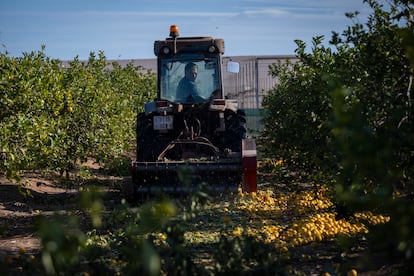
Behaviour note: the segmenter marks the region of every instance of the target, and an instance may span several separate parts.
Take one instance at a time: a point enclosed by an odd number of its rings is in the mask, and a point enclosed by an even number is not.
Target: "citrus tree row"
[[[87,61],[81,61],[75,58],[67,65],[60,61],[46,56],[43,47],[41,51],[25,53],[20,57],[11,57],[6,53],[0,53],[0,172],[5,174],[9,179],[18,179],[22,170],[41,168],[48,168],[62,172],[69,172],[76,162],[85,160],[86,157],[93,157],[104,164],[123,153],[135,138],[134,124],[137,110],[142,107],[144,102],[154,97],[156,83],[154,74],[129,64],[123,67],[116,63],[109,64],[101,51],[97,56],[92,52]]]
[[[284,161],[289,166],[299,168],[309,174],[313,180],[323,178],[334,185],[336,190],[336,200],[343,208],[342,213],[346,214],[357,210],[381,210],[391,214],[392,236],[389,241],[407,258],[411,258],[414,246],[412,229],[414,224],[414,210],[409,199],[412,195],[414,175],[414,114],[413,104],[414,40],[413,1],[393,0],[384,5],[375,0],[364,0],[372,10],[365,23],[360,23],[358,12],[346,14],[354,24],[348,27],[341,34],[334,32],[330,41],[331,48],[323,45],[323,37],[315,37],[309,52],[304,41],[296,41],[298,46],[296,51],[299,61],[294,64],[273,65],[270,70],[273,75],[279,78],[279,84],[271,90],[264,103],[268,110],[263,138],[268,157],[273,156]],[[403,195],[396,198],[397,193]]]

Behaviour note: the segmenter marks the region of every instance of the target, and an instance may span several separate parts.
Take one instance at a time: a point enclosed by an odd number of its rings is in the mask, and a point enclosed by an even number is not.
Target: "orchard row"
[[[0,171],[11,179],[19,179],[21,170],[47,168],[68,173],[78,161],[83,161],[88,157],[93,157],[104,165],[124,153],[135,139],[135,120],[137,111],[142,108],[144,102],[154,97],[155,93],[156,78],[154,74],[129,64],[123,67],[116,63],[109,64],[101,51],[97,56],[93,52],[87,61],[80,61],[76,58],[67,65],[58,60],[47,57],[42,51],[27,53],[20,57],[10,57],[5,53],[0,53]]]

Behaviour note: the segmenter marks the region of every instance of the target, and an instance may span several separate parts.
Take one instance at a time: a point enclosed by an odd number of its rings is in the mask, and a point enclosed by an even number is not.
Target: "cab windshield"
[[[170,58],[163,58],[161,61],[161,67],[160,71],[161,75],[160,84],[160,98],[166,100],[177,103],[196,102],[207,102],[212,95],[213,92],[219,89],[219,60],[217,56],[206,56],[202,54],[186,53],[174,55]],[[187,75],[186,70],[190,71]]]

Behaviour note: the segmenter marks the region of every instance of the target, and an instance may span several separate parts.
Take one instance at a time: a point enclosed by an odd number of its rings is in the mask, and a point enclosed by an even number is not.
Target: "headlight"
[[[208,49],[209,53],[213,53],[216,52],[217,48],[213,45],[210,45]]]
[[[162,53],[166,55],[168,55],[171,51],[172,50],[168,47],[163,47],[162,49]]]

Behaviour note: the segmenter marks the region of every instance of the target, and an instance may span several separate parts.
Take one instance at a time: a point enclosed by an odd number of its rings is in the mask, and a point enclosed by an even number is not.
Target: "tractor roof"
[[[224,39],[215,39],[211,37],[177,37],[175,38],[167,38],[164,40],[158,40],[154,42],[154,53],[156,56],[163,55],[167,55],[173,53],[175,46],[176,53],[185,52],[198,52],[217,53],[224,54],[225,47],[224,46]]]

